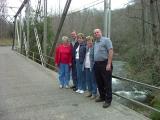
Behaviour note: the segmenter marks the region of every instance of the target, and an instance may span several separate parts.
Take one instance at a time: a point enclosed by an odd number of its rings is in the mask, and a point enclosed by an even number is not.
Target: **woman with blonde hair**
[[[85,38],[83,33],[78,33],[77,38],[78,44],[77,48],[74,49],[76,49],[75,52],[76,68],[77,72],[77,82],[78,90],[77,88],[76,92],[81,94],[84,93],[84,92],[86,89],[85,73],[82,69],[83,64],[86,52],[86,47]]]
[[[83,68],[85,72],[85,79],[87,84],[88,92],[86,95],[87,97],[91,97],[91,99],[95,99],[97,94],[97,88],[94,72],[94,52],[93,41],[93,37],[91,36],[87,36],[86,39],[87,44],[86,49],[85,60],[84,58]]]

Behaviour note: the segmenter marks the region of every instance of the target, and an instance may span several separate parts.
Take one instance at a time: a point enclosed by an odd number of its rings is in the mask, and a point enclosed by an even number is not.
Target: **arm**
[[[73,52],[72,54],[73,50],[73,48],[70,44],[70,52],[69,56],[70,54],[69,59],[69,64],[71,67],[72,63],[72,58]]]
[[[113,48],[111,48],[110,50],[109,48],[108,60],[107,67],[106,65],[106,70],[109,71],[111,70],[112,61],[113,55]]]

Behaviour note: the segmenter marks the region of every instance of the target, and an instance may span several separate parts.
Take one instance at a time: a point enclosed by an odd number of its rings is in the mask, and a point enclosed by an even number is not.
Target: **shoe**
[[[58,87],[61,89],[64,87],[61,85]]]
[[[77,88],[73,88],[73,91],[77,91]]]
[[[72,89],[77,88],[74,86],[69,87]]]
[[[85,92],[82,90],[80,90],[79,93],[82,94]]]
[[[108,108],[111,104],[112,103],[108,103],[106,101],[103,105],[103,108]]]
[[[91,100],[96,99],[96,95],[92,95],[90,98]]]
[[[99,97],[99,98],[96,99],[95,102],[102,102],[106,99],[103,99]]]
[[[78,88],[75,92],[79,93],[80,91]]]
[[[70,87],[67,85],[64,87],[67,89]]]
[[[92,96],[91,92],[88,92],[84,95],[87,97],[91,97]]]

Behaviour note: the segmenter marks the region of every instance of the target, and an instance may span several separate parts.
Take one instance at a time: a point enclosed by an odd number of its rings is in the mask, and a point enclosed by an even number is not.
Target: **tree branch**
[[[156,1],[156,8],[158,16],[159,28],[160,30],[160,15],[158,7],[158,3],[157,0]]]
[[[126,14],[127,17],[132,19],[136,19],[141,21],[143,19],[140,17],[134,16],[130,16]],[[144,20],[144,22],[150,25],[156,25],[148,21]]]

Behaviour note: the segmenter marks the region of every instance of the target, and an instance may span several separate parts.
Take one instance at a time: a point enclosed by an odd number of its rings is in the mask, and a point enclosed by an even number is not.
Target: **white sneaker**
[[[82,90],[80,90],[79,93],[82,94],[85,92]]]
[[[59,87],[60,89],[64,87],[62,86],[61,84]]]
[[[76,90],[77,94],[78,93],[82,90],[77,89],[79,90]]]
[[[70,87],[67,85],[64,87],[67,89]]]

